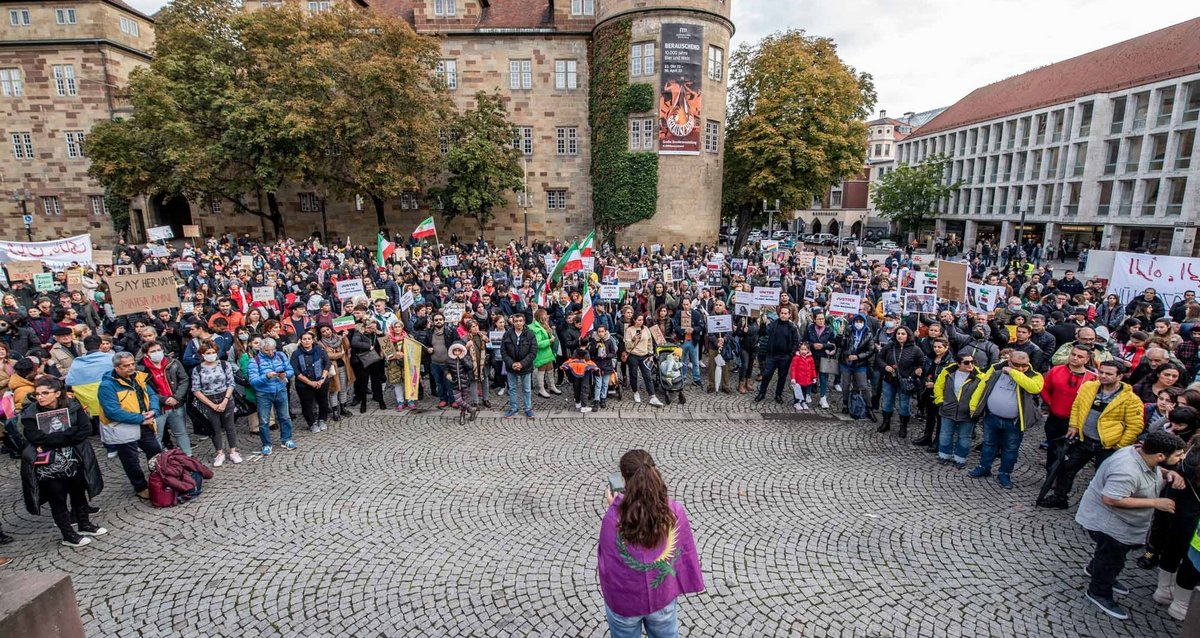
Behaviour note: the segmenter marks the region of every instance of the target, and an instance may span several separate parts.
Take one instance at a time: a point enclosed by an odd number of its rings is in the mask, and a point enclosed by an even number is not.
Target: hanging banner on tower
[[[700,154],[700,139],[703,122],[701,118],[701,86],[704,55],[703,26],[690,24],[666,23],[661,28],[662,47],[659,116],[659,153],[663,155]]]

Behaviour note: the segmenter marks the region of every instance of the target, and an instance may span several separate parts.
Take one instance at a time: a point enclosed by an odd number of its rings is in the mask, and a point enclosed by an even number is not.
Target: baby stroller
[[[686,398],[683,391],[686,384],[686,380],[683,374],[681,360],[682,348],[675,344],[662,344],[655,347],[655,364],[651,372],[657,388],[661,393],[665,405],[670,405],[673,393],[675,394],[680,405],[686,404]]]

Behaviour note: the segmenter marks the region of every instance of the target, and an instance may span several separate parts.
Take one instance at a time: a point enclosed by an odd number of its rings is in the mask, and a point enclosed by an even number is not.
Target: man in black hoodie
[[[783,388],[787,379],[791,357],[800,342],[799,332],[791,317],[790,308],[783,306],[778,309],[778,318],[770,323],[766,329],[765,350],[762,360],[762,378],[759,389],[753,401],[758,402],[763,400],[773,374],[778,372],[775,391],[775,403],[783,403]]]

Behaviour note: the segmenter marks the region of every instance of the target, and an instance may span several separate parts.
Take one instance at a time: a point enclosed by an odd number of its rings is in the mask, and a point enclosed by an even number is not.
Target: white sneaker
[[[794,410],[799,411],[803,410],[803,405],[801,402],[797,402],[793,404],[793,406]]]
[[[579,402],[575,402],[575,408],[577,409],[581,409],[581,405]]]
[[[656,395],[653,395],[649,402],[650,405],[656,407],[663,407],[664,405],[657,397]]]
[[[641,403],[642,401],[641,396],[639,392],[635,392],[634,395],[634,399],[635,403]]]
[[[238,464],[242,462],[242,458],[239,453],[235,451],[231,451],[229,454],[229,458],[234,464]]]
[[[826,397],[822,396],[819,403],[821,408],[826,409],[830,408],[827,400]]]
[[[842,387],[839,382],[836,384],[835,385],[835,390],[838,392],[843,392]]]
[[[118,454],[116,451],[110,451],[108,452],[107,453],[107,458],[110,459],[116,458]]]
[[[497,396],[503,396],[506,394],[507,390],[506,388],[501,388],[496,391]]]
[[[220,467],[224,463],[225,457],[224,452],[218,452],[213,461],[213,467]]]
[[[65,546],[73,547],[77,548],[85,546],[91,543],[92,539],[87,536],[80,536],[78,542],[73,542],[66,540],[62,540],[61,544]]]
[[[583,406],[579,408],[581,413],[590,413],[593,409],[589,406]]]

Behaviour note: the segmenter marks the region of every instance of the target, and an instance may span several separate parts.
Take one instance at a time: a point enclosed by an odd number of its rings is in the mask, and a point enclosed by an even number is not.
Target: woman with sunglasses
[[[67,398],[62,380],[45,376],[37,382],[32,401],[21,412],[21,423],[27,444],[22,454],[21,473],[23,494],[27,512],[38,516],[42,504],[49,503],[54,521],[62,536],[62,544],[71,547],[81,547],[90,543],[91,537],[106,534],[107,530],[92,523],[89,519],[88,498],[97,496],[103,490],[103,481],[94,452],[88,440],[92,430],[90,418],[77,401]],[[71,510],[66,506],[69,498],[71,503]]]
[[[953,462],[957,469],[964,469],[967,456],[970,451],[971,436],[974,426],[974,420],[971,415],[970,400],[978,386],[981,376],[975,365],[975,360],[973,354],[960,354],[957,362],[946,366],[939,375],[933,387],[934,403],[939,406],[941,421],[938,446],[939,463],[943,465]]]

